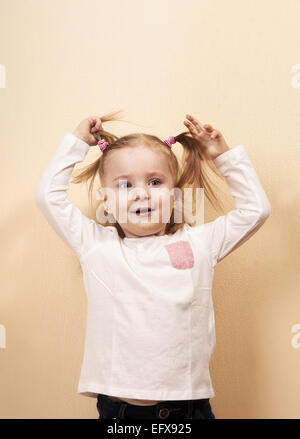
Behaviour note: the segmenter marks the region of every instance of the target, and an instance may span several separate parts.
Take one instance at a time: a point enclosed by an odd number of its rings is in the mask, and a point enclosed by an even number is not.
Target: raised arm
[[[67,197],[67,191],[69,187],[69,180],[75,163],[83,161],[88,151],[90,146],[93,142],[92,138],[82,136],[80,131],[76,130],[72,133],[66,133],[63,137],[54,155],[42,173],[38,181],[35,191],[35,200],[48,222],[56,232],[77,254],[80,258],[94,244],[97,239],[101,239],[101,234],[105,233],[104,231],[105,227],[98,224],[95,221],[84,216],[78,208],[74,206]]]
[[[232,196],[235,202],[235,208],[226,215],[218,217],[215,221],[191,228],[192,235],[196,237],[197,242],[206,242],[210,252],[213,267],[227,255],[237,248],[250,238],[263,224],[270,214],[271,210],[270,203],[243,145],[241,144],[230,150],[221,132],[208,124],[203,125],[200,121],[187,114],[188,121],[184,122],[189,129],[193,137],[198,140],[203,154],[207,157],[213,160],[214,164],[225,178]]]
[[[214,266],[226,256],[245,242],[260,228],[269,216],[271,211],[270,203],[243,145],[241,144],[223,153],[214,159],[214,164],[224,176],[235,202],[235,209],[211,222],[205,224],[205,228],[210,237],[212,262]]]

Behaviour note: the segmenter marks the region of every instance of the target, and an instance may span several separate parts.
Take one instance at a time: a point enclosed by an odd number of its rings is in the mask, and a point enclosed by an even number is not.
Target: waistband
[[[102,394],[98,394],[98,398],[96,399],[102,398],[110,404],[114,405],[116,410],[120,416],[124,413],[125,409],[129,412],[131,411],[140,416],[146,415],[151,416],[157,417],[162,419],[166,419],[172,411],[184,411],[187,415],[189,419],[191,417],[194,403],[201,406],[206,404],[209,398],[194,400],[168,400],[159,402],[153,405],[146,406],[131,404],[127,402],[121,400],[115,397]]]

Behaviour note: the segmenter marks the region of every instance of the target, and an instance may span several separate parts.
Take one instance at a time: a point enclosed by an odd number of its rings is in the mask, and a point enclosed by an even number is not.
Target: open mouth
[[[151,215],[151,213],[155,211],[155,209],[147,208],[143,209],[138,209],[135,211],[130,212],[133,213],[139,216],[147,216]]]

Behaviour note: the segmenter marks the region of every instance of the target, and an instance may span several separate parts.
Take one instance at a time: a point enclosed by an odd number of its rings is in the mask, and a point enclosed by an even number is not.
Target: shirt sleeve
[[[235,209],[211,222],[205,224],[205,230],[209,232],[212,263],[214,266],[226,256],[236,249],[249,239],[263,224],[269,216],[271,211],[270,203],[243,145],[241,144],[221,154],[213,160],[216,167],[225,178],[235,203]]]
[[[66,133],[63,137],[54,155],[49,163],[42,173],[38,181],[35,191],[35,201],[50,225],[63,240],[68,245],[75,251],[80,259],[97,239],[101,239],[104,233],[106,228],[93,220],[83,215],[79,209],[71,203],[67,196],[67,191],[69,187],[69,180],[75,163],[83,161],[90,147],[88,144],[70,133]]]

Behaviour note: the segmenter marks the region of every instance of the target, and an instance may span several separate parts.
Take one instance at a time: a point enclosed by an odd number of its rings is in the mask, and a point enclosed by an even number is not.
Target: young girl
[[[154,419],[177,418],[215,418],[208,400],[215,396],[208,365],[216,343],[212,294],[212,282],[216,264],[247,240],[260,228],[270,214],[270,203],[242,143],[230,150],[221,132],[187,114],[184,124],[189,130],[164,141],[153,135],[138,132],[119,138],[103,129],[102,123],[117,120],[114,113],[102,117],[91,117],[82,121],[73,133],[66,133],[52,159],[40,177],[35,194],[36,202],[50,224],[63,240],[74,249],[80,261],[88,302],[86,337],[78,393],[96,397],[100,418]],[[175,222],[176,197],[172,192],[174,188],[182,189],[188,185],[204,188],[205,195],[213,194],[204,169],[207,164],[221,177],[225,179],[235,202],[235,208],[225,215],[205,224],[191,226],[185,218]],[[91,179],[90,193],[96,175],[100,177],[101,186],[100,193],[111,220],[102,224],[85,216],[67,198],[69,180],[75,163],[83,161],[90,147],[97,145],[100,157],[75,178],[76,183]],[[171,146],[178,141],[183,147],[183,164],[181,168]]]

